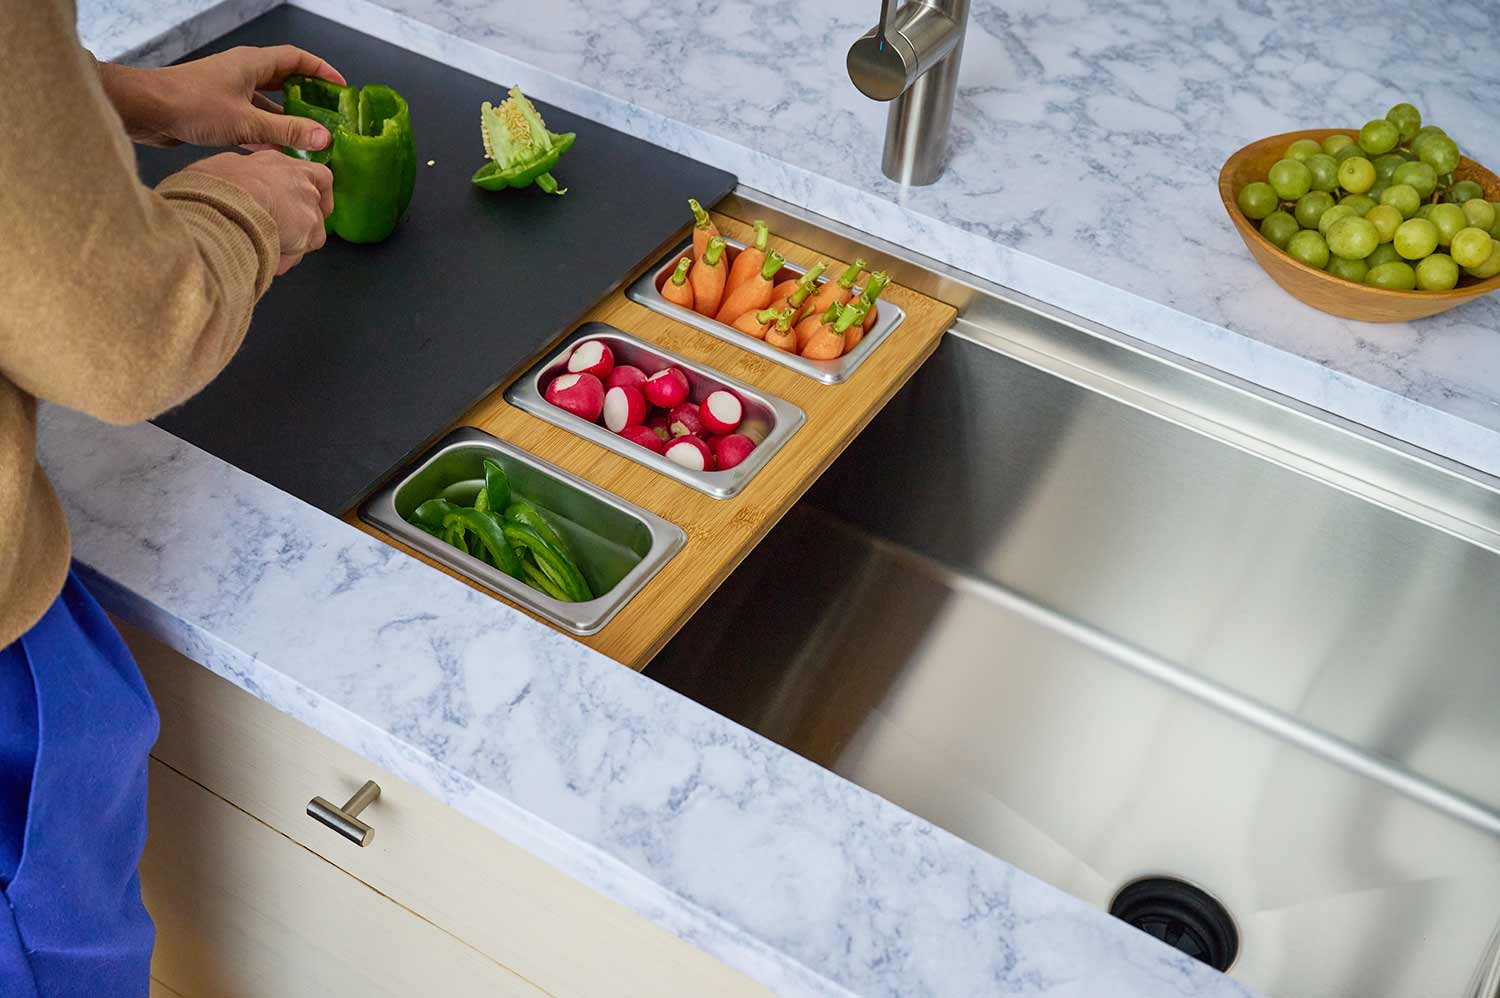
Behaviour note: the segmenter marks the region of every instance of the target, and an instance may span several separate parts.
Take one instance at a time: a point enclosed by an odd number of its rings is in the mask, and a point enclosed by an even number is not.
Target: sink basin
[[[1230,913],[1240,944],[1228,972],[1263,994],[1291,998],[1466,998],[1500,908],[1500,483],[1240,385],[1230,385],[1084,325],[979,294],[931,360],[650,665],[646,674],[1101,908],[1131,881],[1164,875],[1203,889]]]

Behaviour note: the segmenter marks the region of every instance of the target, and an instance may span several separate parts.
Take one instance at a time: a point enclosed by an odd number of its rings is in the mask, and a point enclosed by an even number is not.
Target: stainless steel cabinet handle
[[[341,807],[336,806],[320,796],[312,798],[305,811],[308,815],[361,847],[367,847],[373,839],[374,829],[356,817],[370,804],[379,799],[381,791],[379,785],[373,781],[368,781]]]

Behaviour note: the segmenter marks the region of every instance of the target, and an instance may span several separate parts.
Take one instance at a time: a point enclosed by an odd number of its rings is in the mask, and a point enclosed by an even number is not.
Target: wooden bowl
[[[1476,297],[1500,289],[1500,275],[1482,281],[1462,275],[1458,286],[1448,291],[1400,291],[1351,282],[1299,262],[1273,244],[1259,232],[1258,223],[1246,218],[1235,201],[1241,189],[1250,182],[1266,180],[1270,167],[1281,158],[1292,141],[1309,138],[1319,142],[1333,134],[1345,134],[1357,139],[1357,129],[1315,129],[1285,133],[1259,140],[1233,153],[1220,172],[1219,188],[1223,204],[1253,257],[1278,285],[1305,304],[1341,317],[1372,322],[1404,322],[1436,314]],[[1500,177],[1465,157],[1455,171],[1455,180],[1474,180],[1482,186],[1487,200],[1500,202]]]

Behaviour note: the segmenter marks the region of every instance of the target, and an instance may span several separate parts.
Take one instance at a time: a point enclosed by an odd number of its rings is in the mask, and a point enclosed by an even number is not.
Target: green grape
[[[1427,219],[1429,218],[1435,206],[1434,204],[1424,202],[1419,208],[1415,216],[1412,217]]]
[[[1379,203],[1374,199],[1365,194],[1352,194],[1344,197],[1338,203],[1353,208],[1358,215],[1364,216]]]
[[[1476,197],[1463,202],[1461,207],[1470,225],[1483,229],[1487,231],[1494,226],[1497,220],[1497,213],[1494,206],[1480,197]]]
[[[1415,268],[1416,289],[1427,291],[1437,291],[1450,290],[1456,286],[1459,276],[1459,268],[1456,262],[1446,254],[1436,253],[1421,260]]]
[[[1382,243],[1364,262],[1371,268],[1384,263],[1399,261],[1402,259],[1391,243]]]
[[[1417,155],[1406,148],[1399,147],[1390,154],[1396,156],[1404,162],[1416,161],[1418,159]]]
[[[1338,163],[1333,157],[1322,153],[1317,153],[1306,158],[1303,162],[1308,168],[1312,177],[1311,190],[1331,192],[1338,187]]]
[[[1407,162],[1399,153],[1390,153],[1379,157],[1373,161],[1376,171],[1377,181],[1389,183],[1397,170]]]
[[[1419,140],[1431,135],[1446,136],[1445,130],[1438,126],[1434,125],[1423,125],[1417,131],[1410,141],[1413,145]]]
[[[1496,224],[1491,230],[1491,237],[1500,238],[1500,202],[1490,202],[1496,213]]]
[[[1347,159],[1357,157],[1364,157],[1365,153],[1359,146],[1351,141],[1351,144],[1341,147],[1337,152],[1333,153],[1336,162],[1342,163]]]
[[[1446,174],[1440,174],[1438,180],[1438,189],[1445,192],[1452,188],[1455,182],[1455,176],[1451,173]]]
[[[1344,279],[1357,283],[1362,283],[1368,270],[1368,265],[1364,259],[1348,259],[1332,255],[1326,268],[1329,273]]]
[[[1309,139],[1300,139],[1291,143],[1284,154],[1285,158],[1293,159],[1299,161],[1304,161],[1313,155],[1321,153],[1322,147],[1317,141]]]
[[[1281,159],[1269,169],[1268,181],[1282,201],[1295,201],[1311,189],[1312,177],[1311,171],[1304,163],[1290,159]]]
[[[1395,184],[1407,184],[1415,189],[1423,200],[1429,199],[1437,188],[1437,174],[1431,165],[1420,161],[1400,164],[1392,178]]]
[[[1486,262],[1493,241],[1486,231],[1474,227],[1469,227],[1461,230],[1452,237],[1449,255],[1461,266],[1467,268],[1477,267]]]
[[[1339,164],[1337,172],[1338,185],[1351,194],[1367,193],[1376,182],[1377,177],[1375,168],[1369,160],[1362,157],[1352,157]]]
[[[1328,247],[1322,235],[1312,230],[1302,230],[1292,237],[1286,249],[1287,254],[1300,262],[1321,270],[1327,266],[1330,256]]]
[[[1279,208],[1279,200],[1275,190],[1269,184],[1262,182],[1253,182],[1243,187],[1237,197],[1237,204],[1248,218],[1258,221],[1264,219]]]
[[[1410,141],[1417,133],[1421,126],[1421,115],[1417,108],[1411,104],[1403,102],[1395,105],[1386,114],[1385,118],[1397,127],[1400,141]]]
[[[1462,208],[1457,205],[1448,203],[1425,206],[1430,209],[1427,217],[1437,228],[1439,235],[1439,245],[1445,246],[1450,245],[1455,234],[1470,225]]]
[[[1358,143],[1366,153],[1373,156],[1389,152],[1397,146],[1400,136],[1398,128],[1386,119],[1375,119],[1368,122],[1360,129]]]
[[[1301,228],[1296,218],[1284,211],[1278,210],[1265,218],[1260,224],[1260,232],[1279,249],[1285,249],[1290,240]]]
[[[1334,256],[1362,260],[1370,255],[1380,243],[1379,233],[1374,224],[1362,217],[1352,216],[1340,220],[1330,227],[1326,236],[1326,241],[1330,251]]]
[[[1477,182],[1470,180],[1463,180],[1452,184],[1445,199],[1454,203],[1461,204],[1476,198],[1483,198],[1483,189]]]
[[[1365,278],[1365,284],[1396,290],[1414,290],[1416,281],[1415,273],[1411,265],[1403,261],[1394,261],[1370,267]]]
[[[1322,191],[1311,191],[1296,202],[1294,209],[1294,217],[1302,228],[1316,228],[1324,212],[1335,205],[1331,195]]]
[[[1357,213],[1351,208],[1347,206],[1336,205],[1323,212],[1317,224],[1317,229],[1321,235],[1326,236],[1333,224],[1345,218],[1358,217]]]
[[[1491,243],[1491,251],[1487,259],[1477,267],[1465,268],[1465,272],[1471,276],[1482,280],[1500,275],[1500,240],[1492,238]]]
[[[1354,139],[1349,135],[1342,133],[1333,133],[1323,140],[1321,148],[1324,153],[1335,157],[1340,150],[1355,145]]]
[[[1392,242],[1395,233],[1404,220],[1399,210],[1389,205],[1379,205],[1369,210],[1364,217],[1374,225],[1377,230],[1381,244]]]
[[[1438,248],[1438,231],[1435,225],[1427,219],[1412,218],[1403,222],[1398,228],[1393,238],[1393,244],[1400,255],[1407,260],[1418,260],[1431,254]]]
[[[1396,184],[1386,189],[1380,196],[1380,203],[1393,205],[1400,210],[1404,218],[1409,219],[1416,214],[1421,205],[1420,197],[1414,188],[1405,184]]]
[[[1460,157],[1458,146],[1450,139],[1444,136],[1436,136],[1424,142],[1418,154],[1421,161],[1431,166],[1439,175],[1450,173],[1458,166]]]
[[[1366,194],[1378,202],[1390,185],[1386,183],[1377,181],[1377,182]]]
[[[1419,157],[1422,150],[1428,142],[1440,138],[1447,138],[1446,133],[1434,126],[1427,126],[1419,130],[1409,144],[1409,149]]]

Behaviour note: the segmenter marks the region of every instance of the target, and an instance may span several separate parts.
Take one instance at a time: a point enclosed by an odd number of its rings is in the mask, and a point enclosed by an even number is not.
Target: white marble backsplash
[[[48,405],[41,417],[41,458],[67,509],[77,559],[106,608],[166,641],[218,674],[783,994],[831,996],[1045,996],[1049,998],[1249,996],[1236,982],[591,650],[147,423],[121,429]]]

